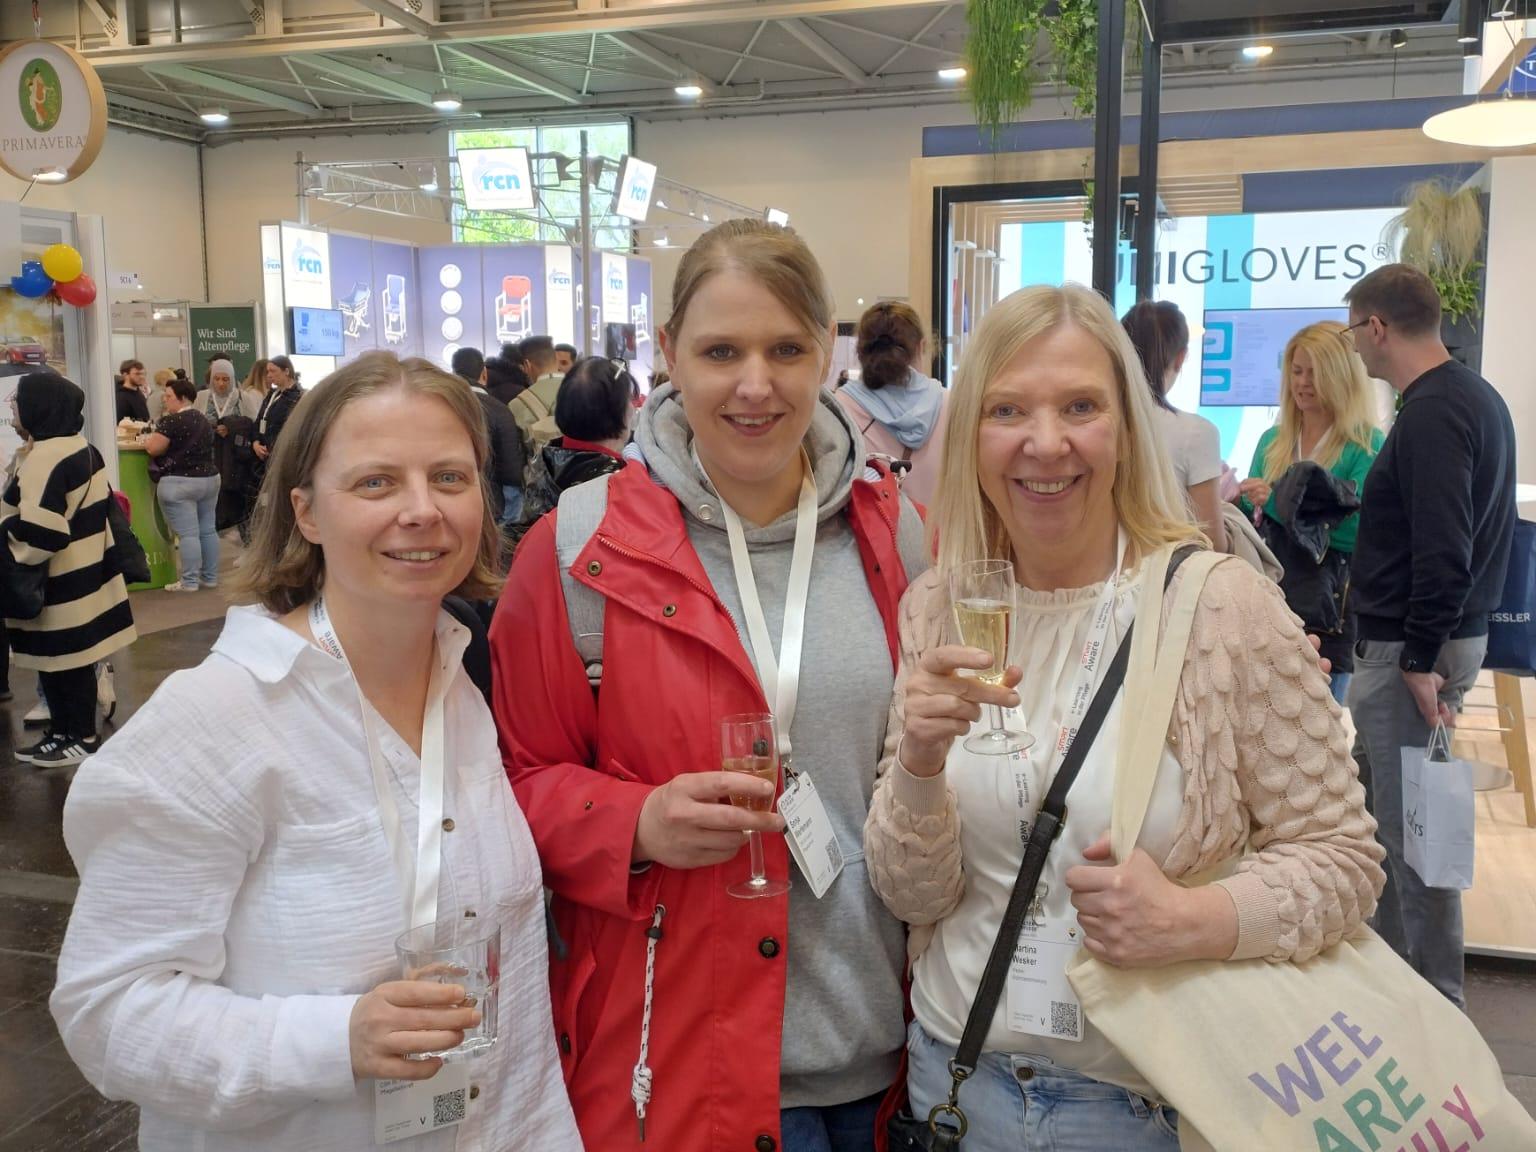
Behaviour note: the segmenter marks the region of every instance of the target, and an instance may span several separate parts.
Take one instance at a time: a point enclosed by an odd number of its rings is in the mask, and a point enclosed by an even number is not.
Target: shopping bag
[[[1465,890],[1472,887],[1475,851],[1475,813],[1473,766],[1452,756],[1444,723],[1437,725],[1426,748],[1405,747],[1401,749],[1404,850],[1405,861],[1428,887]]]
[[[1536,673],[1536,523],[1519,519],[1515,526],[1511,552],[1502,595],[1498,607],[1488,615],[1488,645],[1483,661],[1483,668],[1528,676]]]
[[[1088,1018],[1178,1116],[1183,1152],[1436,1152],[1529,1152],[1536,1147],[1536,1124],[1506,1088],[1497,1060],[1468,1017],[1418,975],[1375,934],[1364,928],[1305,962],[1195,961],[1148,969],[1116,968],[1080,951],[1067,972]],[[1117,858],[1126,859],[1139,837],[1164,749],[1178,669],[1189,633],[1177,602],[1165,641],[1168,654],[1138,651],[1135,643],[1158,628],[1142,626],[1149,599],[1138,614],[1125,690],[1111,838]]]

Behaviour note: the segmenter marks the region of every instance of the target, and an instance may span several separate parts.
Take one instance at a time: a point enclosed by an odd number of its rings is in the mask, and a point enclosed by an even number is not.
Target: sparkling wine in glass
[[[770,714],[743,714],[724,717],[721,727],[722,769],[727,772],[746,773],[776,785],[778,780],[779,760],[775,717]],[[771,880],[766,877],[761,833],[752,831],[747,834],[752,872],[748,880],[728,887],[731,896],[750,899],[780,895],[789,891],[788,880]],[[732,804],[752,811],[766,812],[771,810],[772,800],[732,796]]]
[[[987,684],[1001,685],[1007,668],[1014,613],[1013,565],[1005,560],[980,560],[962,563],[949,575],[949,588],[960,641],[963,645],[984,650],[992,656],[992,665],[974,675]],[[989,706],[991,725],[990,730],[969,735],[962,744],[969,751],[981,754],[1005,754],[1025,750],[1033,745],[1034,739],[1028,734],[1007,729],[1001,707]]]

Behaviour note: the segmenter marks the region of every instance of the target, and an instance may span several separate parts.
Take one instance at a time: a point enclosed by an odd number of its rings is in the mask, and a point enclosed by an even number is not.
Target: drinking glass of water
[[[464,987],[465,1005],[479,1008],[482,1022],[465,1031],[463,1042],[451,1049],[407,1055],[408,1059],[439,1058],[446,1062],[464,1061],[488,1052],[496,1043],[498,1028],[498,998],[500,978],[500,923],[476,917],[456,916],[417,927],[399,936],[395,945],[403,980],[422,980]]]

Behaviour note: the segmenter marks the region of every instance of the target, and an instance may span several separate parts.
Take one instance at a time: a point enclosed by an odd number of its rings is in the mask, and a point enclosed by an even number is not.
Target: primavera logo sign
[[[58,73],[46,59],[35,58],[23,66],[19,97],[22,118],[35,132],[44,133],[52,131],[58,122],[62,111],[63,95]]]

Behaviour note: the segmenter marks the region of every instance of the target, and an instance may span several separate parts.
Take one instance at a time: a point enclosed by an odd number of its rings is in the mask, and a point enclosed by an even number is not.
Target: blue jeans
[[[221,479],[216,475],[209,477],[188,477],[166,476],[157,484],[157,495],[167,525],[179,539],[181,584],[185,587],[216,583],[220,556],[219,542],[216,526],[216,508]]]
[[[1346,698],[1349,684],[1353,673],[1331,673],[1329,682],[1330,692],[1334,701],[1342,706],[1346,705]]]
[[[884,1094],[880,1094],[841,1105],[782,1109],[780,1146],[784,1152],[873,1152],[875,1145],[876,1117]]]
[[[958,1101],[970,1124],[962,1146],[965,1152],[1169,1152],[1178,1152],[1177,1115],[1171,1108],[1160,1107],[1127,1090],[1100,1082],[1035,1056],[983,1053],[975,1074],[963,1086]],[[947,1099],[951,1083],[948,1063],[956,1049],[929,1036],[915,1020],[909,1027],[909,1092],[913,1116],[926,1120],[931,1108]]]

